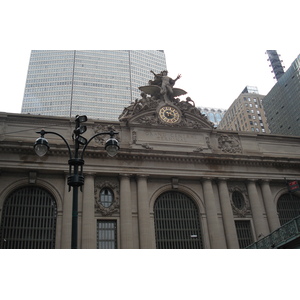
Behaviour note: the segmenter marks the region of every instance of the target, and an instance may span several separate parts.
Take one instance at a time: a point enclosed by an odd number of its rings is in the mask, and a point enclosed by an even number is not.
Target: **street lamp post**
[[[73,132],[74,148],[74,156],[72,156],[71,148],[69,144],[63,136],[55,132],[42,130],[36,133],[41,135],[36,141],[34,145],[34,149],[37,155],[41,157],[45,155],[48,151],[50,147],[48,142],[43,136],[47,134],[51,134],[59,136],[64,142],[68,148],[69,158],[68,162],[69,166],[69,174],[68,179],[69,191],[73,188],[72,220],[72,224],[71,249],[77,249],[77,242],[78,220],[78,188],[85,184],[84,183],[83,169],[84,161],[83,157],[86,149],[89,143],[96,137],[100,135],[110,135],[110,138],[106,141],[105,145],[105,149],[110,157],[114,157],[119,149],[119,142],[113,136],[119,133],[112,130],[111,131],[98,133],[93,136],[88,140],[80,135],[86,131],[87,127],[80,124],[87,121],[87,117],[84,115],[82,116],[75,116],[75,128]],[[80,145],[84,145],[80,155],[79,154]]]

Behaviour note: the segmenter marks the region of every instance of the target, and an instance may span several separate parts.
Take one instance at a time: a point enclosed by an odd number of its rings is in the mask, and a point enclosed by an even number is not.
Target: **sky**
[[[227,109],[239,95],[246,85],[257,86],[260,94],[266,95],[276,82],[267,59],[266,50],[278,50],[286,70],[300,53],[300,41],[298,31],[296,1],[287,0],[283,2],[266,0],[262,1],[218,1],[162,1],[153,0],[146,4],[133,0],[125,1],[113,0],[105,4],[97,5],[98,1],[88,0],[84,2],[57,0],[51,1],[51,5],[46,5],[44,1],[28,1],[7,1],[0,4],[1,14],[0,23],[2,30],[0,56],[2,60],[0,71],[1,87],[0,111],[20,113],[31,50],[70,50],[79,50],[84,49],[93,50],[147,50],[152,49],[165,51],[169,76],[175,78],[179,73],[183,77],[176,82],[176,87],[183,89],[188,93],[183,99],[188,96],[194,100],[197,106]]]

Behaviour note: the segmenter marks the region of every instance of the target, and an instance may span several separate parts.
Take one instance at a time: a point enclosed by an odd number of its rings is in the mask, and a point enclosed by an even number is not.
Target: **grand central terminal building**
[[[69,180],[75,176],[71,167],[68,144],[72,152],[79,134],[87,139],[95,137],[87,143],[83,141],[78,153],[85,151],[82,160],[78,159],[81,184],[78,184],[78,211],[75,235],[77,248],[84,249],[180,249],[200,248],[207,249],[233,249],[244,248],[268,236],[299,215],[300,211],[298,192],[289,193],[286,182],[300,180],[300,138],[296,137],[217,130],[195,106],[191,99],[181,100],[176,98],[185,91],[176,88],[163,91],[157,88],[158,82],[141,88],[141,98],[125,109],[117,122],[84,119],[84,130],[74,131],[74,119],[26,114],[0,113],[0,225],[0,248],[43,248],[70,249],[73,235],[73,225],[72,204],[74,200],[74,187]],[[109,135],[100,135],[113,131],[120,148],[115,157],[110,157],[104,148]],[[36,154],[33,146],[39,137],[48,139],[49,152],[41,157]]]

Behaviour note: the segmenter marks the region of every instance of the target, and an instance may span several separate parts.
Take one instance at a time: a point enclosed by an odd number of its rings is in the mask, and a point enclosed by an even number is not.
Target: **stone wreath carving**
[[[222,150],[223,152],[228,153],[241,153],[242,151],[242,149],[240,143],[238,139],[232,135],[230,135],[222,134],[218,139],[218,148]]]
[[[118,212],[119,210],[120,205],[119,200],[120,197],[119,186],[118,180],[114,178],[110,178],[102,179],[99,178],[95,180],[94,199],[95,197],[95,208],[96,212],[100,212],[103,216],[108,216],[113,214],[114,212]],[[110,206],[109,207],[105,207],[101,204],[100,197],[100,192],[105,188],[107,188],[111,190],[113,194],[113,200]]]
[[[232,185],[231,185],[228,187],[230,198],[231,205],[234,213],[241,217],[245,217],[246,215],[251,213],[250,206],[250,204],[248,194],[246,187],[242,184],[237,183]],[[238,192],[242,194],[244,202],[243,206],[239,208],[237,207],[236,206],[233,200],[233,194],[234,192]]]

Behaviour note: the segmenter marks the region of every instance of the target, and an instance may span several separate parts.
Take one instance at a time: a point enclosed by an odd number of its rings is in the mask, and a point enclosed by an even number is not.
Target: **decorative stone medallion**
[[[120,205],[119,200],[120,196],[119,187],[119,183],[117,179],[113,178],[97,178],[95,181],[95,188],[94,192],[95,202],[95,207],[96,211],[101,213],[103,216],[107,216],[111,215],[115,212],[118,212],[119,210]],[[101,192],[105,189],[109,189],[112,193],[112,198],[110,202],[105,202],[101,201]]]

